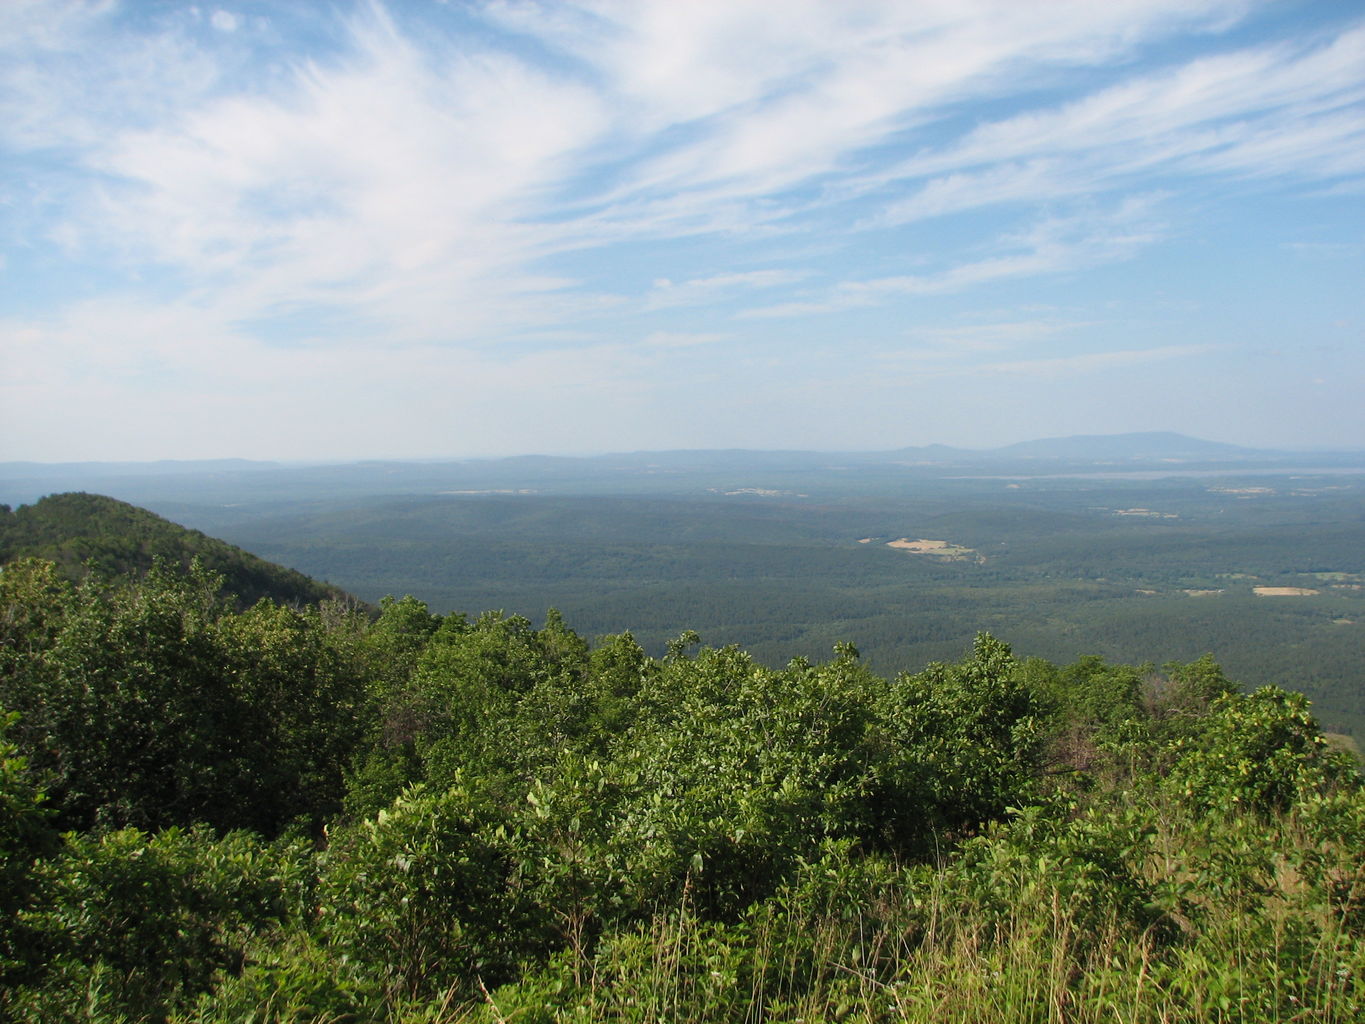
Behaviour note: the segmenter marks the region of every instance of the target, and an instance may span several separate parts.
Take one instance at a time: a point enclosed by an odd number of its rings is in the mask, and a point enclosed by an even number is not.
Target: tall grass
[[[1296,817],[1211,821],[1187,813],[1159,820],[1128,863],[1153,900],[1142,907],[1090,884],[1093,865],[1058,857],[1045,847],[1021,856],[1000,856],[1010,837],[980,839],[977,857],[956,857],[938,868],[900,867],[869,859],[813,865],[805,882],[754,908],[738,925],[704,920],[685,900],[632,930],[606,935],[587,962],[573,965],[566,959],[500,990],[479,1005],[448,1007],[440,1021],[617,1021],[638,1024],[689,1022],[910,1022],[922,1024],[1355,1024],[1365,1019],[1365,968],[1360,851],[1326,837],[1319,824]]]

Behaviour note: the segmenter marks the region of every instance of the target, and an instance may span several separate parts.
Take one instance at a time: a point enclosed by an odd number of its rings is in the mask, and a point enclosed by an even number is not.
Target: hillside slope
[[[52,560],[73,580],[85,574],[88,563],[113,574],[142,575],[159,558],[186,567],[197,557],[204,566],[225,576],[225,588],[247,606],[266,596],[282,604],[312,604],[328,599],[354,600],[346,592],[194,530],[187,529],[137,506],[96,494],[68,493],[52,495],[14,510],[0,505],[0,564],[24,557],[39,557]]]

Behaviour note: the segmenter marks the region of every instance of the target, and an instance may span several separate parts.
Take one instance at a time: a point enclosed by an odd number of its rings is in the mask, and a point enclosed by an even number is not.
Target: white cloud
[[[655,281],[645,299],[645,308],[652,310],[709,303],[747,290],[772,288],[797,282],[810,276],[811,271],[797,270],[768,269],[716,275],[676,282],[664,278]]]
[[[1091,210],[1069,216],[1040,219],[1021,232],[1004,236],[995,243],[1004,253],[958,264],[934,273],[903,275],[841,282],[822,299],[754,308],[739,314],[742,318],[761,319],[829,313],[879,304],[897,298],[958,292],[995,281],[1062,273],[1126,259],[1162,238],[1164,227],[1153,215],[1163,195],[1132,196],[1110,211]]]
[[[342,18],[326,3],[301,9],[316,22],[295,41],[282,6],[267,21],[208,6],[150,15],[137,3],[9,0],[0,7],[0,266],[11,314],[1,323],[7,399],[50,428],[54,415],[16,389],[22,380],[59,409],[64,385],[93,408],[179,381],[209,409],[215,381],[261,412],[296,388],[299,407],[321,416],[325,403],[408,382],[439,423],[472,430],[464,416],[438,410],[441,380],[499,423],[507,417],[463,388],[525,387],[571,421],[573,405],[551,396],[557,375],[573,394],[606,403],[592,414],[605,437],[607,410],[649,400],[651,371],[696,344],[729,356],[767,338],[765,320],[914,307],[1010,282],[1081,274],[1139,256],[1190,231],[1189,176],[1260,190],[1290,183],[1298,194],[1353,196],[1365,171],[1365,24],[1240,46],[1216,35],[1261,9],[1240,0],[1058,0],[1042,5],[1003,0],[790,0],[606,0],[470,3],[456,9],[364,1]],[[1019,321],[907,336],[920,354],[1002,351],[1064,329]],[[302,371],[321,349],[336,354],[326,370]],[[1129,341],[1113,360],[1139,358]],[[1218,45],[1199,57],[1201,34]],[[767,304],[732,315],[737,302]]]
[[[656,331],[646,336],[643,343],[648,347],[660,349],[683,349],[714,344],[727,339],[727,335],[720,333],[695,333]]]
[[[545,4],[511,4],[502,8],[508,21],[559,45],[592,67],[628,110],[627,126],[645,134],[686,124],[679,142],[626,178],[632,191],[686,188],[716,195],[770,193],[834,170],[862,148],[936,115],[934,108],[972,96],[1006,91],[1028,69],[1113,60],[1154,36],[1201,26],[1224,25],[1246,6],[1238,2],[1179,3],[1166,0],[1098,4],[1069,0],[1041,7],[1010,2],[840,3],[806,0],[784,3],[779,18],[766,0],[732,0],[726,3],[594,3],[563,11]]]
[[[237,30],[239,23],[238,18],[230,12],[220,9],[216,9],[211,16],[210,23],[218,32],[231,33]]]
[[[1083,353],[1060,356],[1000,362],[974,367],[972,371],[1012,376],[1058,377],[1092,373],[1205,354],[1210,350],[1208,345],[1178,345],[1152,348]]]
[[[352,20],[347,57],[297,65],[270,90],[225,93],[210,56],[177,35],[138,36],[132,58],[104,56],[68,85],[42,76],[37,63],[16,74],[31,113],[10,123],[11,138],[28,147],[74,143],[101,185],[73,198],[71,220],[50,230],[73,246],[106,247],[235,292],[244,318],[325,302],[368,312],[400,334],[427,329],[408,309],[449,310],[456,337],[485,332],[516,307],[533,324],[539,298],[574,285],[528,271],[537,260],[568,247],[611,244],[634,237],[702,233],[781,222],[802,208],[788,199],[755,206],[763,198],[834,172],[871,143],[938,115],[938,105],[997,90],[1023,68],[1112,58],[1163,32],[1225,23],[1243,8],[1230,2],[1058,3],[1041,12],[1006,3],[896,5],[793,3],[774,19],[770,5],[752,0],[725,4],[505,4],[486,11],[589,64],[593,78],[543,71],[507,53],[450,50],[444,42],[417,41],[376,5]],[[1044,157],[1015,165],[942,177],[886,208],[882,224],[952,212],[974,204],[1074,194],[1076,181]],[[1140,88],[1124,102],[1107,93],[1086,108],[987,127],[938,162],[970,163],[973,153],[1001,154],[1017,136],[1066,148],[1047,116],[1086,131],[1119,108],[1151,104]],[[567,182],[618,157],[627,158],[617,186],[579,206],[579,215],[544,220],[548,200]],[[41,34],[48,49],[88,63],[109,13],[104,7],[65,6],[66,31]],[[920,287],[953,288],[1046,268],[1047,262],[1016,257],[979,263]],[[652,292],[648,306],[690,304],[722,289],[696,283]],[[101,91],[139,112],[130,118],[81,111],[93,77]],[[236,16],[217,9],[213,23],[225,30]],[[1351,46],[1334,47],[1336,66],[1349,62]],[[33,35],[42,19],[11,16]]]
[[[590,94],[505,57],[449,55],[436,67],[380,13],[352,24],[353,54],[344,64],[299,66],[284,95],[235,94],[191,104],[153,127],[118,131],[84,158],[106,181],[73,211],[71,234],[87,247],[121,251],[129,262],[175,267],[194,286],[213,286],[227,312],[246,319],[322,305],[368,317],[392,336],[471,336],[510,319],[536,322],[535,311],[516,312],[520,300],[561,289],[568,283],[526,271],[526,265],[554,245],[554,230],[533,230],[524,223],[534,191],[551,184],[565,155],[593,137],[602,114]]]
[[[914,351],[919,354],[927,352],[948,355],[995,352],[1050,339],[1070,331],[1093,326],[1089,323],[1048,319],[1034,319],[913,328],[906,332],[907,339],[915,343]]]
[[[860,187],[868,191],[894,182],[927,179],[914,195],[885,204],[879,222],[891,224],[1003,202],[1038,201],[1114,185],[1116,181],[1156,170],[1295,176],[1314,181],[1365,172],[1360,141],[1365,127],[1365,77],[1365,27],[1355,27],[1323,45],[1307,48],[1282,44],[1219,54],[1129,80],[1058,107],[1036,109],[977,127],[963,139],[936,152],[924,153],[865,180]]]
[[[1031,202],[1080,195],[1094,187],[1081,176],[1061,168],[1052,160],[1036,159],[1020,163],[1009,163],[979,171],[962,171],[931,179],[913,195],[887,204],[864,224],[869,227],[886,227],[996,204],[1011,202]]]

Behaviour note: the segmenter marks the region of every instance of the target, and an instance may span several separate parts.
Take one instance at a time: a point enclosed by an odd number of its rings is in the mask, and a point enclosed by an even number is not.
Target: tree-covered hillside
[[[246,607],[265,597],[287,604],[307,604],[348,597],[341,589],[317,582],[301,573],[267,561],[215,538],[180,526],[137,506],[99,495],[83,493],[66,493],[47,496],[31,505],[0,506],[0,564],[22,557],[41,557],[55,562],[66,576],[76,580],[91,569],[109,575],[146,573],[157,559],[187,568],[196,558],[208,569],[223,575],[226,588]]]
[[[1355,761],[1326,743],[1301,696],[1273,686],[1240,694],[1211,658],[1141,670],[1090,656],[1065,667],[1015,655],[1006,643],[982,633],[963,659],[879,677],[844,643],[829,660],[764,667],[738,647],[707,648],[685,633],[652,658],[626,632],[587,643],[553,612],[539,630],[523,617],[436,615],[414,598],[387,601],[376,619],[336,602],[296,610],[267,600],[241,611],[204,567],[157,566],[143,577],[66,579],[51,562],[25,559],[0,570],[0,855],[0,1017],[20,1021],[332,1022],[577,1021],[1358,1021],[1365,1012],[1365,793]]]

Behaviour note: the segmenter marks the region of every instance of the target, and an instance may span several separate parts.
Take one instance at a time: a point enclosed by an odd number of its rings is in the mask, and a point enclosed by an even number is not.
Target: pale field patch
[[[1321,593],[1317,589],[1297,587],[1282,587],[1258,586],[1253,588],[1253,593],[1259,596],[1267,597],[1288,596],[1315,596]]]
[[[904,537],[897,540],[887,542],[887,546],[913,554],[926,555],[944,560],[959,560],[972,559],[978,562],[984,562],[986,558],[974,549],[952,543],[946,540],[918,539],[912,540]]]

